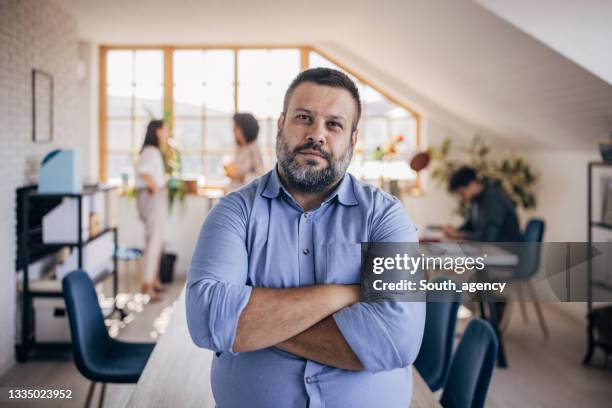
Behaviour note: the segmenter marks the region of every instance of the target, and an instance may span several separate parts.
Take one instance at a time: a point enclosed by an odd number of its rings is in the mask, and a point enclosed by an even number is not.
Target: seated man
[[[470,204],[465,222],[458,230],[452,227],[445,227],[444,232],[447,237],[453,239],[464,239],[487,242],[516,242],[522,240],[517,216],[514,204],[499,186],[483,182],[478,180],[475,170],[469,167],[462,167],[453,173],[449,181],[449,192],[458,194],[463,201]]]
[[[417,242],[417,231],[397,199],[372,186],[361,183],[346,172],[356,143],[361,107],[357,87],[346,75],[336,70],[317,68],[303,71],[288,88],[279,120],[276,149],[278,163],[275,169],[222,199],[208,215],[202,228],[189,269],[186,298],[187,316],[190,334],[196,345],[216,351],[211,374],[214,397],[218,407],[409,407],[412,387],[411,365],[418,354],[424,328],[424,303],[392,302],[360,303],[360,242]]]

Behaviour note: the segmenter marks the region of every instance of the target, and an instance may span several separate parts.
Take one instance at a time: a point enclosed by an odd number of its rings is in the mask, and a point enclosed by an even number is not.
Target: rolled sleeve
[[[252,288],[246,284],[247,279],[248,263],[245,241],[246,227],[246,212],[237,196],[230,195],[219,202],[209,214],[201,230],[191,262],[188,274],[186,297],[187,322],[190,334],[196,345],[219,352],[228,352],[235,354],[232,349],[236,333],[239,317],[249,300]]]
[[[417,357],[421,342],[424,328],[425,304],[421,302],[379,302],[375,303],[359,303],[335,313],[333,318],[343,336],[366,370],[372,372],[386,371],[411,365]]]
[[[333,318],[343,336],[366,370],[373,372],[390,370],[411,365],[416,358],[421,344],[425,322],[425,302],[408,302],[382,301],[370,303],[361,302],[334,313]],[[378,204],[378,216],[374,218],[370,242],[418,242],[418,230],[409,218],[398,199],[387,199]]]

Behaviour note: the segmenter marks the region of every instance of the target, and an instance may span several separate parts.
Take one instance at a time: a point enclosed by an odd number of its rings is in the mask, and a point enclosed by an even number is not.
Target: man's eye
[[[310,117],[307,115],[300,114],[296,116],[297,119],[301,121],[309,122],[310,121]]]
[[[336,122],[329,122],[328,125],[329,126],[332,128],[337,129],[342,129],[342,125],[340,123]]]

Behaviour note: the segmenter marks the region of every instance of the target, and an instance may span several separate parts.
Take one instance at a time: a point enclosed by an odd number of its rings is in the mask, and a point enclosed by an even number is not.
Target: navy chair
[[[129,343],[115,340],[110,337],[107,331],[94,286],[89,276],[84,271],[78,270],[70,273],[62,280],[63,293],[69,320],[72,342],[73,353],[76,365],[80,373],[92,382],[88,391],[85,406],[89,406],[97,382],[103,383],[100,394],[99,407],[103,405],[106,383],[136,383],[142,372],[154,347],[155,343]]]
[[[468,324],[453,357],[440,402],[444,408],[482,408],[485,404],[486,396],[496,362],[498,342],[494,331],[489,323],[481,319],[475,319]]]
[[[454,291],[429,291],[427,297],[425,327],[421,347],[414,365],[432,391],[436,391],[444,385],[450,364],[453,347],[453,342],[457,318],[457,313],[462,300],[462,294]],[[437,277],[431,282],[441,282],[450,279]]]
[[[545,227],[545,222],[537,218],[531,218],[527,224],[522,239],[522,243],[532,243],[527,245],[522,245],[518,251],[519,263],[516,267],[509,270],[499,270],[493,269],[492,274],[494,279],[512,283],[516,290],[523,321],[527,322],[528,318],[522,289],[526,289],[529,293],[530,299],[534,300],[533,305],[542,331],[545,338],[548,338],[548,329],[542,312],[540,303],[535,301],[536,295],[531,280],[533,276],[537,273],[540,265],[541,241],[542,243]],[[511,309],[509,306],[502,322],[502,330],[506,330],[510,320],[511,313]],[[512,302],[508,305],[512,307]]]

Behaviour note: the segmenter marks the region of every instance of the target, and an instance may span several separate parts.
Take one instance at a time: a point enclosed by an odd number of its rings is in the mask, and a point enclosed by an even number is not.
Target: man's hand
[[[253,288],[248,304],[241,313],[232,349],[237,352],[244,352],[253,351],[273,346],[293,337],[311,327],[332,314],[359,301],[360,289],[358,285],[342,285],[332,284],[286,289]]]

